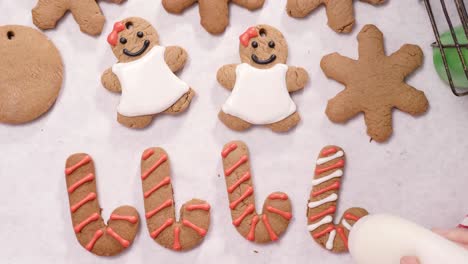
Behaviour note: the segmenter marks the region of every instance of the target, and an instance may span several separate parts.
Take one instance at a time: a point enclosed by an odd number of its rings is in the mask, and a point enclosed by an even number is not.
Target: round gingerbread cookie
[[[63,66],[61,57],[59,52],[53,43],[42,33],[29,27],[13,25],[0,26],[0,122],[4,123],[15,124],[25,123],[34,120],[49,110],[54,103],[59,93],[63,79]]]

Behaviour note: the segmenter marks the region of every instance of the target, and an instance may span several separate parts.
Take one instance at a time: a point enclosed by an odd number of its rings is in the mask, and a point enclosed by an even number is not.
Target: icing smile
[[[272,54],[268,59],[262,60],[258,58],[254,53],[251,57],[254,62],[258,64],[262,64],[263,65],[268,64],[276,60],[276,55]]]
[[[135,52],[131,52],[127,49],[123,49],[123,53],[128,56],[133,57],[139,56],[143,54],[148,48],[150,44],[150,41],[145,39],[143,47],[139,50]]]

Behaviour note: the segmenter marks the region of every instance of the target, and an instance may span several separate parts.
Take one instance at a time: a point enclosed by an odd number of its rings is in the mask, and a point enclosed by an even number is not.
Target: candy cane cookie
[[[308,221],[308,230],[316,242],[326,249],[335,253],[348,252],[348,235],[353,226],[359,219],[368,214],[367,210],[360,208],[351,208],[346,210],[338,225],[333,222],[336,214],[339,197],[339,192],[345,164],[345,154],[343,150],[336,146],[328,146],[322,149],[316,162],[315,176],[312,182],[313,186],[308,203],[307,215]]]
[[[95,167],[92,159],[89,155],[82,153],[71,155],[66,162],[65,175],[72,221],[74,231],[79,242],[84,248],[93,253],[100,256],[111,256],[116,255],[123,251],[130,246],[135,237],[139,227],[139,217],[135,208],[128,206],[123,206],[119,207],[113,211],[106,225],[101,216],[101,208],[98,201],[96,187]]]
[[[193,199],[182,205],[180,212],[180,220],[176,222],[175,209],[175,204],[173,194],[173,188],[171,182],[169,157],[165,150],[161,148],[149,148],[143,152],[141,160],[141,176],[144,200],[146,222],[150,235],[157,243],[166,248],[178,251],[182,251],[191,249],[200,244],[203,240],[208,231],[210,224],[210,206],[207,202],[197,199]]]
[[[258,243],[265,243],[278,240],[279,236],[286,230],[292,217],[292,208],[289,198],[285,193],[277,192],[270,194],[264,203],[263,207],[262,214],[257,214],[255,207],[254,189],[250,169],[249,153],[247,145],[240,141],[234,141],[225,145],[222,152],[223,163],[225,178],[233,223],[239,233],[248,240]]]

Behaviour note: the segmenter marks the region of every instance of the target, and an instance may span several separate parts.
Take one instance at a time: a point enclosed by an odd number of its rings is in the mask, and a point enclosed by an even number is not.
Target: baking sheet
[[[321,148],[328,144],[337,144],[345,149],[348,160],[340,203],[339,213],[352,206],[363,206],[373,213],[385,212],[399,215],[427,226],[454,227],[467,212],[468,188],[467,170],[468,98],[456,98],[438,78],[432,65],[430,45],[434,40],[428,18],[422,1],[392,1],[378,8],[356,1],[357,26],[350,35],[338,35],[327,27],[324,7],[302,20],[290,18],[285,11],[286,0],[269,0],[261,11],[251,12],[237,6],[231,5],[231,25],[222,36],[210,36],[199,24],[198,7],[190,8],[181,17],[166,13],[159,1],[131,0],[122,6],[101,1],[101,6],[108,20],[102,35],[96,38],[81,34],[71,15],[67,15],[56,30],[45,32],[59,48],[66,66],[65,82],[57,103],[47,115],[30,124],[18,126],[0,125],[0,218],[0,257],[3,263],[236,263],[311,263],[344,264],[353,262],[349,255],[334,255],[317,246],[306,230],[306,204],[311,187],[315,159]],[[78,244],[72,230],[63,171],[66,158],[72,153],[87,152],[94,158],[97,168],[99,198],[105,220],[113,209],[123,204],[133,205],[144,215],[139,168],[140,154],[149,146],[163,146],[170,154],[177,207],[194,196],[206,200],[212,205],[212,225],[201,247],[185,253],[175,253],[154,243],[149,236],[144,221],[132,247],[120,256],[109,258],[99,258],[89,253]],[[324,114],[327,100],[343,89],[342,85],[326,78],[319,67],[320,57],[335,51],[355,59],[357,55],[356,33],[367,23],[374,23],[385,33],[387,53],[393,52],[406,42],[421,45],[426,56],[424,66],[408,79],[409,84],[425,91],[431,105],[427,114],[416,118],[394,110],[394,135],[388,143],[380,144],[368,141],[362,115],[343,125],[332,124]],[[116,61],[106,41],[107,33],[111,31],[113,22],[129,16],[140,16],[154,24],[160,34],[162,45],[181,45],[188,51],[190,59],[180,77],[195,88],[198,94],[188,112],[178,117],[165,116],[156,119],[152,126],[142,131],[130,130],[118,124],[115,119],[119,96],[104,89],[100,83],[100,74]],[[225,63],[238,63],[238,36],[248,27],[258,23],[267,23],[279,28],[286,35],[290,48],[289,65],[306,67],[312,80],[305,90],[294,94],[303,121],[293,132],[279,136],[264,128],[255,128],[245,133],[232,132],[217,120],[217,112],[230,93],[216,83],[216,70]],[[294,218],[287,231],[278,243],[267,245],[252,244],[239,235],[231,223],[220,156],[222,144],[234,139],[244,140],[250,146],[257,205],[259,210],[268,193],[279,190],[286,192],[292,198]],[[30,11],[36,0],[0,0],[0,24],[32,25]]]

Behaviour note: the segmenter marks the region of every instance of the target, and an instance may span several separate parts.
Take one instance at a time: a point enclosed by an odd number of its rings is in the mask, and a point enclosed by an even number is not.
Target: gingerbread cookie
[[[288,14],[293,17],[302,18],[306,16],[316,9],[321,5],[325,5],[328,19],[328,25],[335,31],[339,33],[347,33],[351,32],[355,22],[353,3],[353,0],[288,0],[286,9]],[[366,2],[375,5],[383,4],[387,0],[361,0],[362,2]]]
[[[187,59],[187,53],[183,48],[176,46],[163,47],[159,45],[159,39],[157,31],[143,18],[131,17],[115,23],[113,31],[107,38],[118,61],[113,67],[105,71],[102,77],[102,83],[105,88],[113,92],[123,93],[117,110],[118,114],[117,121],[130,128],[143,128],[149,125],[154,117],[159,114],[180,114],[188,108],[195,93],[188,85],[177,77],[174,73],[182,69]]]
[[[45,30],[55,28],[58,21],[69,11],[71,12],[75,20],[79,25],[82,32],[92,35],[99,35],[102,31],[105,22],[105,18],[95,0],[38,0],[36,7],[32,10],[33,22],[38,28]],[[120,4],[126,0],[108,0],[108,1]]]
[[[420,115],[428,110],[428,101],[423,92],[412,87],[405,83],[405,78],[422,64],[423,56],[422,50],[418,46],[406,44],[401,49],[389,56],[385,55],[382,31],[373,25],[366,25],[358,35],[359,49],[359,60],[353,60],[335,53],[325,56],[321,62],[321,68],[327,76],[345,85],[346,89],[328,102],[326,113],[332,122],[343,123],[360,113],[364,113],[368,136],[379,142],[385,141],[392,135],[392,109],[396,108],[412,115]]]
[[[25,123],[36,119],[50,109],[56,100],[62,85],[63,79],[63,66],[61,57],[59,52],[55,46],[45,35],[38,31],[28,27],[14,25],[0,26],[0,122],[4,123],[15,124]]]
[[[251,10],[255,10],[261,8],[266,0],[162,0],[162,3],[167,12],[176,14],[180,14],[186,9],[198,2],[201,21],[201,25],[205,28],[205,30],[212,34],[220,34],[224,32],[229,23],[229,2],[231,1],[236,4]]]
[[[257,214],[255,207],[255,201],[253,184],[250,169],[249,153],[247,145],[240,141],[234,141],[224,145],[222,153],[224,171],[230,206],[233,223],[239,233],[248,240],[257,243],[265,243],[278,240],[281,235],[285,232],[292,218],[292,209],[290,201],[287,195],[281,192],[275,192],[269,195],[263,206],[262,214]]]
[[[316,162],[315,176],[312,182],[313,186],[308,203],[307,215],[308,221],[308,230],[316,242],[326,249],[335,253],[348,252],[348,237],[353,225],[362,217],[368,215],[367,210],[360,208],[351,208],[346,210],[338,225],[334,223],[334,218],[336,213],[339,196],[339,192],[345,164],[345,153],[341,148],[334,146],[328,146],[323,148]]]
[[[227,89],[232,91],[231,95],[222,107],[219,118],[225,125],[234,130],[241,131],[247,129],[253,125],[264,125],[276,132],[285,132],[298,125],[300,118],[296,106],[289,93],[303,89],[308,81],[308,73],[302,68],[286,65],[288,54],[288,48],[286,40],[278,30],[268,25],[260,25],[250,28],[240,36],[240,46],[239,50],[242,63],[226,65],[219,69],[217,75],[218,82]]]
[[[180,212],[180,220],[176,222],[175,209],[175,204],[173,194],[173,188],[171,182],[171,172],[168,154],[161,148],[149,148],[142,153],[141,170],[141,174],[147,225],[151,237],[159,244],[167,248],[178,251],[183,251],[191,249],[202,242],[210,226],[210,206],[207,202],[197,199],[193,199],[182,205]]]
[[[67,159],[65,173],[67,188],[69,195],[69,202],[73,227],[74,231],[79,242],[84,248],[93,253],[100,256],[111,256],[116,255],[123,251],[130,246],[134,239],[139,228],[139,217],[135,208],[128,206],[123,206],[119,207],[113,211],[107,224],[104,221],[101,216],[101,210],[97,197],[95,172],[94,163],[89,155],[80,153],[72,155]]]

